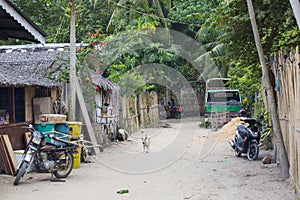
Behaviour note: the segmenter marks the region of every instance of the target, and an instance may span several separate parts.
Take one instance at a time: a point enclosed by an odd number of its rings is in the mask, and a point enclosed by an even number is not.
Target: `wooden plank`
[[[3,163],[5,172],[7,174],[11,173],[10,172],[9,166],[6,158],[6,154],[4,146],[5,144],[4,145],[4,141],[1,134],[0,137],[0,142],[1,146],[0,147],[2,163]]]
[[[3,135],[3,136],[6,146],[8,154],[8,159],[10,163],[12,171],[13,174],[11,175],[15,175],[16,174],[16,170],[18,165],[18,163],[15,156],[10,140],[8,136],[9,135]]]
[[[3,134],[2,139],[4,143],[4,147],[6,154],[6,160],[7,160],[10,172],[9,174],[14,176],[15,175],[17,164],[15,167],[13,162],[12,159],[15,158],[13,151],[11,147],[11,145],[10,141],[8,137],[8,135],[4,135]],[[11,152],[10,152],[11,150],[13,154],[11,157]]]
[[[0,174],[2,173],[2,171],[4,171],[4,165],[2,164],[2,161],[0,157]],[[0,156],[1,157],[1,156]]]
[[[9,166],[8,168],[8,163],[6,162],[4,149],[4,145],[2,141],[2,137],[0,134],[0,158],[3,168],[3,169],[6,175],[7,173],[8,175]]]
[[[92,126],[88,113],[83,96],[81,89],[79,85],[78,79],[76,77],[75,81],[76,91],[77,96],[83,115],[87,129],[89,137],[92,143],[96,145],[97,143],[97,142]],[[100,154],[100,150],[99,147],[94,147],[94,152],[96,155]]]
[[[7,174],[12,175],[13,175],[13,170],[8,158],[9,154],[7,150],[6,145],[3,134],[0,138],[1,144],[2,142],[3,157],[2,157],[6,167]]]

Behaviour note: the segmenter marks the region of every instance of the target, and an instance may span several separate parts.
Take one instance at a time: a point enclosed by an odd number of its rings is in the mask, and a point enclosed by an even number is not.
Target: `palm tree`
[[[268,102],[271,114],[274,134],[276,144],[278,145],[279,156],[280,176],[283,178],[288,178],[289,176],[289,164],[286,151],[284,144],[278,116],[277,111],[274,92],[273,88],[271,84],[269,74],[269,70],[266,64],[259,34],[257,26],[254,12],[252,2],[252,0],[247,0],[248,9],[252,26],[254,36],[257,49],[259,58],[262,68],[262,82],[263,88],[265,88],[267,94]]]

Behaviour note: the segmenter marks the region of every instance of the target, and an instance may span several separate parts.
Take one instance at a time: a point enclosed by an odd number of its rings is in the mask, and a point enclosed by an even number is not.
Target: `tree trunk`
[[[76,93],[75,78],[77,78],[76,75],[76,32],[75,21],[76,17],[75,6],[75,0],[70,0],[69,5],[71,9],[70,18],[70,77],[69,75],[70,82],[69,87],[70,85],[69,92],[69,113],[68,120],[70,121],[74,121],[75,119],[75,103]]]
[[[300,4],[299,0],[290,0],[290,3],[294,13],[294,15],[296,19],[298,25],[299,31],[300,29]]]
[[[280,176],[283,178],[288,178],[289,176],[289,164],[281,130],[277,112],[277,107],[276,107],[274,91],[270,81],[269,72],[269,70],[266,64],[259,34],[257,26],[254,12],[252,2],[252,0],[247,0],[248,9],[252,26],[254,36],[257,49],[259,58],[262,68],[262,86],[266,89],[268,102],[269,104],[271,115],[272,121],[275,140],[275,144],[276,143],[278,147],[279,155]]]

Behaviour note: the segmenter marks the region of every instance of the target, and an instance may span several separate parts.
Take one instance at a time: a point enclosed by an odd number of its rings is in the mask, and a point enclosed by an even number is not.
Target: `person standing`
[[[166,113],[167,115],[167,119],[171,118],[171,103],[172,102],[168,101],[167,106],[165,106]]]
[[[177,109],[175,100],[172,98],[171,99],[171,118],[175,118],[176,116]]]
[[[177,112],[177,116],[176,117],[177,119],[181,119],[181,115],[183,111],[183,108],[181,104],[179,104]]]

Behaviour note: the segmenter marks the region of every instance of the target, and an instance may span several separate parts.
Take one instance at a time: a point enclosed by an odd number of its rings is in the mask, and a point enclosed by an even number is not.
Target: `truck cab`
[[[240,95],[238,90],[234,89],[225,89],[221,90],[207,90],[205,96],[205,112],[206,114],[217,113],[229,112],[232,117],[234,117],[238,116],[239,112],[241,109],[241,100]]]
[[[211,125],[213,130],[217,130],[219,125],[224,124],[231,120],[231,118],[239,116],[239,113],[241,109],[241,99],[240,95],[239,90],[235,89],[229,87],[227,83],[230,79],[228,78],[213,78],[206,81],[205,104],[205,122],[209,122]]]

